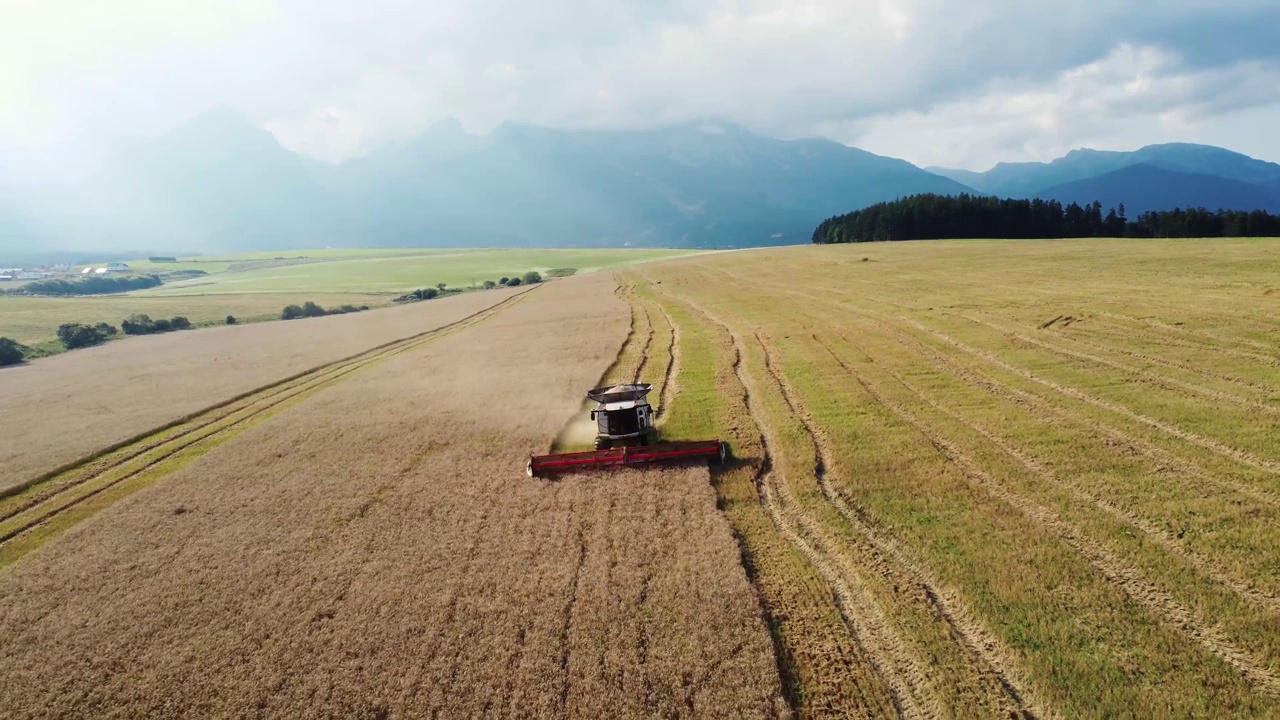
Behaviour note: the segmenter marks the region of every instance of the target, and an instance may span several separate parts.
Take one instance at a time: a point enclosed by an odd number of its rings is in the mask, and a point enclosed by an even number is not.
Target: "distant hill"
[[[1071,182],[1097,177],[1128,167],[1142,164],[1169,171],[1206,175],[1258,185],[1280,188],[1280,165],[1255,159],[1226,149],[1203,145],[1177,143],[1146,146],[1134,152],[1101,151],[1088,149],[1073,150],[1065,156],[1048,163],[1000,163],[985,173],[931,167],[932,172],[954,179],[987,194],[1017,198],[1034,197],[1049,189]],[[1175,207],[1163,202],[1160,207]]]
[[[1141,212],[1177,208],[1202,207],[1212,210],[1264,210],[1280,214],[1280,185],[1273,187],[1199,173],[1179,172],[1143,163],[1129,166],[1091,178],[1069,182],[1037,192],[1036,197],[1057,200],[1065,205],[1072,202],[1082,205],[1098,201],[1107,209],[1118,207],[1123,204],[1129,217],[1135,217]]]
[[[364,227],[375,227],[383,241],[398,244],[426,236],[474,238],[497,244],[678,245],[757,245],[804,241],[814,221],[839,210],[915,192],[960,192],[966,188],[906,163],[823,140],[782,141],[761,137],[725,123],[697,123],[637,132],[567,131],[505,123],[487,137],[468,135],[454,122],[436,125],[416,141],[351,162],[340,168],[338,183],[350,203],[348,216]]]
[[[79,189],[39,203],[47,209],[41,225],[65,246],[243,250],[328,246],[735,246],[806,242],[814,223],[837,212],[918,192],[953,193],[970,189],[907,163],[824,140],[781,141],[756,135],[732,124],[703,122],[635,132],[569,131],[506,123],[487,136],[468,135],[455,121],[442,121],[414,140],[389,146],[336,167],[314,162],[283,148],[272,136],[229,109],[208,112],[166,135],[120,154]]]
[[[155,252],[236,251],[314,247],[568,246],[733,247],[806,242],[822,219],[882,202],[919,194],[983,193],[1018,198],[1053,197],[1081,202],[1125,203],[1130,213],[1183,206],[1272,209],[1280,186],[1280,166],[1219,148],[1186,144],[1152,145],[1133,152],[1078,150],[1050,163],[1001,163],[985,173],[918,166],[825,140],[777,141],[728,123],[704,121],[638,131],[556,130],[508,122],[485,136],[469,134],[454,120],[442,120],[422,134],[336,166],[313,161],[282,147],[275,137],[230,109],[207,112],[162,137],[128,146],[78,188],[31,187],[7,208],[0,197],[0,250],[147,248]]]

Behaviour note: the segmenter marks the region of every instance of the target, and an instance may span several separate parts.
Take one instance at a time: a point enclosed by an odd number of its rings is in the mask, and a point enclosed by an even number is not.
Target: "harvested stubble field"
[[[741,465],[715,477],[719,500],[740,538],[779,650],[785,692],[802,715],[1280,717],[1280,456],[1274,415],[1280,412],[1280,297],[1272,292],[1280,257],[1267,241],[1136,242],[1132,241],[913,243],[759,251],[650,266],[626,273],[637,316],[670,318],[678,340],[678,407],[664,431],[692,436],[724,431],[733,439]]]
[[[367,364],[215,446],[0,570],[0,704],[8,715],[175,716],[243,715],[365,717],[514,715],[519,716],[768,716],[785,709],[769,634],[705,470],[690,468],[534,483],[522,474],[528,453],[543,451],[624,343],[627,311],[608,276],[551,282],[448,332]]]

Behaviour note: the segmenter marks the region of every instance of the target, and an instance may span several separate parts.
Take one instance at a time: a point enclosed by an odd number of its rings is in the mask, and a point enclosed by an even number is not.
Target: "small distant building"
[[[104,268],[97,268],[93,270],[93,275],[104,275],[108,273],[108,268],[102,267]]]
[[[107,265],[106,270],[107,272],[120,273],[129,272],[130,268],[126,263],[118,262],[112,262]]]
[[[15,276],[8,274],[0,273],[0,282],[11,282],[15,280]]]
[[[87,268],[82,269],[81,274],[85,275],[89,274],[93,272],[93,268],[89,267],[85,267]]]
[[[37,280],[46,279],[52,277],[51,273],[32,270],[23,270],[18,272],[14,275],[15,279],[22,281],[31,280]]]

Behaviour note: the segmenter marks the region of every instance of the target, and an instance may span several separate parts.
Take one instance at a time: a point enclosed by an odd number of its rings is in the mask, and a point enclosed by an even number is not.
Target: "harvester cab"
[[[645,398],[652,389],[652,384],[640,384],[623,384],[593,389],[587,393],[588,398],[598,404],[591,412],[591,419],[597,423],[595,450],[606,450],[618,445],[650,445],[656,438],[653,408]]]
[[[597,428],[594,451],[572,452],[530,457],[526,473],[531,477],[544,477],[567,471],[705,460],[723,464],[728,454],[728,444],[718,440],[657,442],[657,431],[654,425],[654,412],[647,399],[653,385],[636,383],[607,386],[588,391],[587,397],[597,405],[590,411]]]

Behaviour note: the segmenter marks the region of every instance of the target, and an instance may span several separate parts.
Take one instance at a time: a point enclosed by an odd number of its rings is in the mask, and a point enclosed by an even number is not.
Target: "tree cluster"
[[[92,276],[72,280],[60,279],[51,279],[32,282],[23,287],[8,291],[11,294],[67,296],[120,293],[160,286],[161,280],[157,275],[147,275],[122,277]]]
[[[67,350],[88,347],[101,344],[115,336],[118,332],[116,327],[103,323],[98,323],[94,325],[89,325],[78,323],[69,323],[60,325],[57,331],[57,337]]]
[[[191,329],[192,325],[186,317],[176,316],[171,319],[164,319],[152,320],[147,314],[134,314],[122,322],[121,328],[126,335],[144,335]]]
[[[1065,206],[1055,200],[1029,199],[1004,199],[966,194],[947,196],[929,194],[911,196],[827,219],[816,228],[812,239],[814,243],[840,243],[926,239],[1131,237],[1137,238],[1230,237],[1259,237],[1280,236],[1280,218],[1263,211],[1211,211],[1201,208],[1144,212],[1135,220],[1127,219],[1123,204],[1104,213],[1099,201],[1083,207],[1073,202]]]
[[[156,263],[173,263],[177,262],[177,258],[172,256],[153,256],[148,258],[149,262]]]
[[[24,362],[26,354],[26,349],[19,343],[7,337],[0,337],[0,367],[18,364]]]
[[[305,318],[321,317],[329,315],[339,315],[369,310],[368,306],[355,306],[346,304],[334,309],[326,309],[312,301],[307,301],[301,306],[294,304],[288,305],[283,309],[281,317],[285,320],[291,320]],[[228,317],[228,324],[235,324],[234,318]]]

